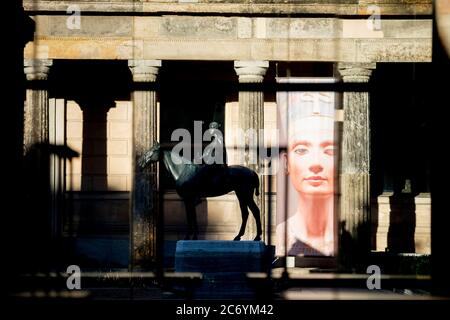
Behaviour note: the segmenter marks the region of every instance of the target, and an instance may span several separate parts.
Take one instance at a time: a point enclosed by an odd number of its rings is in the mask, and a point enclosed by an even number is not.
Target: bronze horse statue
[[[244,235],[249,213],[248,208],[250,209],[256,221],[257,230],[257,234],[254,240],[257,241],[261,240],[262,230],[260,216],[260,211],[253,198],[253,194],[259,196],[259,176],[252,170],[242,166],[235,165],[231,166],[215,165],[197,165],[171,151],[162,149],[159,143],[155,143],[153,147],[149,150],[139,159],[138,164],[141,168],[145,168],[148,164],[162,160],[166,168],[174,178],[177,192],[184,202],[186,210],[188,227],[188,231],[185,239],[191,239],[196,240],[198,235],[198,228],[195,208],[202,198],[220,196],[228,193],[234,190],[238,199],[241,211],[242,223],[239,232],[233,240],[239,240]]]

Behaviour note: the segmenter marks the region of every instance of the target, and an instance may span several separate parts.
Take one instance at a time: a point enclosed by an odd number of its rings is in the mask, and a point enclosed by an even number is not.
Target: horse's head
[[[154,142],[154,144],[149,150],[144,153],[138,161],[138,165],[142,168],[148,167],[147,166],[151,163],[152,163],[156,162],[160,160],[160,145],[158,142]]]

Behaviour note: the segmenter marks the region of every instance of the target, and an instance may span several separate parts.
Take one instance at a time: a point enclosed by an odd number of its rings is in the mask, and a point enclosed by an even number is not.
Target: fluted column
[[[26,154],[32,146],[41,143],[48,143],[49,135],[49,110],[47,80],[50,67],[52,64],[52,60],[36,59],[28,59],[24,61],[24,70],[28,83],[26,93],[26,101],[24,113],[24,150]]]
[[[154,87],[161,64],[161,60],[129,60],[129,66],[133,76],[134,88],[132,95],[133,105],[133,153],[132,158],[133,186],[131,194],[131,213],[130,230],[131,234],[130,267],[132,270],[146,268],[153,265],[156,261],[157,241],[158,197],[157,188],[158,184],[157,175],[157,164],[151,164],[145,171],[135,164],[142,154],[150,148],[157,139],[158,129],[157,109],[156,92]]]
[[[362,90],[357,92],[347,91],[343,93],[343,102],[344,116],[342,140],[341,161],[341,206],[340,215],[341,231],[351,235],[352,245],[343,249],[345,255],[350,254],[357,258],[370,251],[370,148],[369,92]],[[339,63],[338,69],[344,83],[368,83],[376,64],[349,64]]]
[[[257,204],[261,212],[261,219],[263,226],[263,238],[265,235],[264,224],[265,218],[265,192],[263,171],[262,164],[258,156],[258,146],[264,147],[263,133],[260,130],[264,128],[264,93],[261,85],[261,90],[257,90],[256,84],[262,84],[269,65],[269,61],[235,61],[234,66],[239,79],[239,83],[244,84],[250,84],[252,90],[246,91],[245,89],[239,91],[239,100],[240,128],[246,133],[245,138],[244,149],[237,150],[240,155],[239,159],[242,159],[240,164],[255,170],[259,174],[260,180],[260,196],[257,197]],[[251,238],[256,234],[255,224],[253,223],[253,219],[249,219],[248,233]],[[250,129],[252,129],[255,136],[248,135]]]
[[[23,139],[24,165],[23,169],[24,175],[21,191],[21,196],[24,213],[21,219],[26,222],[27,227],[23,230],[28,241],[27,257],[36,267],[47,268],[56,257],[53,251],[52,233],[53,227],[50,203],[51,198],[49,181],[50,177],[50,160],[49,151],[46,146],[49,141],[49,106],[47,80],[52,60],[34,59],[25,59],[24,64],[24,71],[27,81],[26,88],[26,99],[24,107],[24,134]]]

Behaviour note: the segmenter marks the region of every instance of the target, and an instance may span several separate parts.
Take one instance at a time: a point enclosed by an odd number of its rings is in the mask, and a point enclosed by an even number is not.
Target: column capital
[[[53,60],[49,59],[25,59],[24,62],[24,72],[28,81],[43,80],[47,80],[50,68],[53,64]]]
[[[338,63],[337,69],[339,73],[342,78],[343,82],[352,82],[361,83],[368,82],[372,73],[372,70],[376,68],[376,63]]]
[[[234,64],[235,71],[239,78],[239,82],[244,83],[256,83],[263,82],[263,79],[269,66],[269,61],[235,61]]]
[[[131,71],[133,77],[133,81],[138,82],[155,82],[160,68],[162,64],[162,60],[128,60],[128,65]]]

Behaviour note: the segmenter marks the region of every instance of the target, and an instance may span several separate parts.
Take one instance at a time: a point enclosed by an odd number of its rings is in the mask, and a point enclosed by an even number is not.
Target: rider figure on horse
[[[207,132],[207,136],[211,137],[211,142],[205,149],[201,158],[200,158],[204,164],[217,168],[217,166],[222,167],[227,167],[227,159],[226,150],[224,144],[224,138],[222,133],[219,128],[221,126],[216,122],[214,121],[209,124],[209,128]]]
[[[192,178],[191,182],[195,185],[200,181],[205,181],[209,180],[212,185],[216,184],[222,178],[225,173],[224,169],[227,167],[227,160],[223,134],[220,130],[220,125],[214,121],[209,124],[209,128],[206,133],[206,137],[211,139],[211,143],[207,146],[206,146],[202,155],[196,159],[196,163],[201,164],[197,172]],[[200,203],[200,199],[196,199],[196,204]]]

